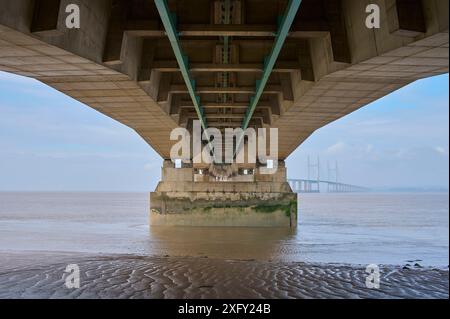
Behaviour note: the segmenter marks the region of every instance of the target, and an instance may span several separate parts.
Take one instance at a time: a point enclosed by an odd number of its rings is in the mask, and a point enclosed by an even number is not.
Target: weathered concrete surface
[[[317,129],[358,109],[416,80],[448,72],[448,0],[409,1],[416,13],[413,20],[407,20],[411,7],[401,5],[406,1],[384,0],[304,0],[295,22],[251,126],[280,128],[280,160],[284,160],[307,138]],[[39,12],[35,4],[42,1],[20,0],[0,0],[0,70],[36,78],[134,129],[165,159],[170,158],[171,142],[168,137],[172,129],[192,121],[193,107],[186,98],[184,85],[157,13],[152,1],[68,0],[61,1],[59,12],[53,17],[57,26],[52,29],[48,16]],[[192,63],[192,71],[206,109],[206,116],[211,125],[221,126],[224,122],[233,128],[241,124],[255,81],[260,75],[264,56],[270,52],[278,14],[284,11],[285,1],[253,0],[241,1],[238,7],[243,10],[233,13],[235,24],[228,26],[217,24],[213,1],[199,0],[194,8],[189,0],[169,1],[178,16],[183,48]],[[230,93],[234,103],[217,103],[216,76],[224,70],[230,71],[234,82]],[[81,30],[69,30],[64,27],[65,6],[68,2],[79,4],[82,11]],[[215,59],[222,35],[233,35],[231,64],[225,66]],[[365,27],[366,7],[370,2],[381,6],[381,29],[370,30]]]
[[[286,180],[286,169],[283,163],[280,163],[277,173],[272,175],[266,175],[254,174],[252,182],[242,182],[236,181],[232,178],[227,182],[194,182],[194,169],[188,167],[176,169],[171,161],[166,161],[162,170],[162,180],[155,191],[150,196],[150,225],[191,226],[231,226],[254,227],[290,227],[295,228],[297,224],[297,194],[294,194]]]
[[[269,201],[258,198],[253,194],[250,196],[254,203],[253,207],[251,202],[218,200],[214,201],[202,200],[194,199],[192,202],[184,198],[168,197],[163,199],[156,196],[154,192],[151,195],[151,201],[157,201],[157,205],[161,205],[164,200],[164,214],[153,205],[150,214],[150,226],[184,226],[207,227],[285,227],[296,228],[297,220],[297,203],[295,194],[284,195],[284,198],[274,198]],[[268,202],[270,206],[265,206],[263,202]],[[277,204],[272,206],[272,202]]]

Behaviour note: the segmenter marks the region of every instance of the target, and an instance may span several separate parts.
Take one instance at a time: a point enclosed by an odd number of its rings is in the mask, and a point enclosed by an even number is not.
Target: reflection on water
[[[368,264],[403,264],[410,260],[420,260],[423,265],[448,266],[449,248],[449,194],[306,194],[299,197],[299,226],[296,232],[288,229],[248,228],[200,228],[166,227],[148,227],[149,194],[65,193],[0,193],[0,251],[53,251],[171,256],[207,256],[213,258],[321,262],[334,262]]]
[[[279,259],[283,254],[283,249],[285,244],[290,241],[294,241],[298,231],[282,228],[224,228],[194,227],[170,227],[158,226],[150,228],[150,237],[155,249],[173,256],[206,256],[214,258],[239,259],[257,259],[262,260]]]

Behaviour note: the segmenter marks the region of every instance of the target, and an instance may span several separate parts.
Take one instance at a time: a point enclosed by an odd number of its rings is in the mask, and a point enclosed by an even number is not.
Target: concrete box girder
[[[106,0],[91,1],[83,0],[71,1],[84,10],[81,30],[64,29],[64,7],[69,1],[62,1],[57,20],[57,33],[31,32],[40,19],[38,14],[33,18],[34,9],[32,1],[0,0],[0,70],[36,78],[135,129],[164,159],[169,157],[171,144],[167,137],[179,121],[189,123],[180,115],[185,108],[189,118],[194,110],[193,104],[182,103],[186,89],[180,88],[179,73],[173,55],[164,63],[170,45],[153,1],[116,1],[119,9],[111,8],[111,2]],[[377,1],[386,17],[394,7],[396,14],[382,20],[381,30],[367,30],[364,25],[365,17],[365,4],[358,0],[303,0],[271,78],[274,96],[266,96],[260,104],[269,110],[262,120],[251,124],[279,128],[281,160],[286,158],[315,130],[416,80],[448,72],[448,0],[430,0],[422,4],[426,28],[413,36],[392,32],[390,25],[397,23],[408,32],[415,28],[404,21],[404,5],[395,1]],[[262,73],[261,58],[269,53],[275,38],[277,16],[286,10],[287,1],[265,1],[264,10],[259,0],[242,1],[241,24],[215,25],[211,8],[203,8],[213,2],[205,1],[198,4],[201,10],[191,10],[186,1],[169,1],[169,8],[177,14],[181,45],[193,62],[190,71],[205,79],[200,89],[207,88],[201,93],[207,108],[229,110],[231,104],[241,108],[250,101],[252,91],[246,87]],[[224,91],[212,92],[215,85],[215,73],[225,71],[237,73],[238,89],[231,89],[234,101],[221,106],[213,100]],[[239,60],[227,67],[214,62],[214,52],[222,36],[233,37],[232,44],[238,48]],[[116,63],[103,64],[105,56],[114,56],[115,49]],[[165,71],[175,74],[168,79],[161,75]],[[285,72],[289,74],[288,78],[278,77]],[[205,47],[198,54],[194,48]],[[158,104],[162,96],[165,101]]]

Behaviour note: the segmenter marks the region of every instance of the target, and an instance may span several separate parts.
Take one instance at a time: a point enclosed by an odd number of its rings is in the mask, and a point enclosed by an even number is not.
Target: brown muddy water
[[[148,194],[72,193],[0,193],[0,298],[304,298],[448,298],[448,194],[309,194],[300,196],[299,228],[295,231],[281,229],[148,227]],[[62,286],[65,265],[69,263],[79,264],[84,282],[82,288],[74,292]],[[381,265],[382,290],[368,290],[365,285],[365,267],[369,264]]]

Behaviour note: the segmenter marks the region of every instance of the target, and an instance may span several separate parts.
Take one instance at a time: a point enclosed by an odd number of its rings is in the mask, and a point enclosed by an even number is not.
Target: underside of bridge
[[[0,0],[0,70],[37,79],[133,129],[165,159],[161,183],[151,197],[151,222],[156,225],[265,226],[296,226],[297,199],[286,180],[285,159],[316,130],[416,80],[448,72],[448,0],[131,0]],[[261,174],[262,163],[225,166],[185,163],[177,169],[169,157],[174,142],[170,140],[171,131],[179,126],[192,131],[194,120],[200,121],[202,128],[278,128],[279,141],[277,173]],[[66,9],[70,3],[80,6],[80,29],[68,29],[66,25]],[[379,5],[381,21],[380,28],[368,29],[366,7],[371,4]]]

